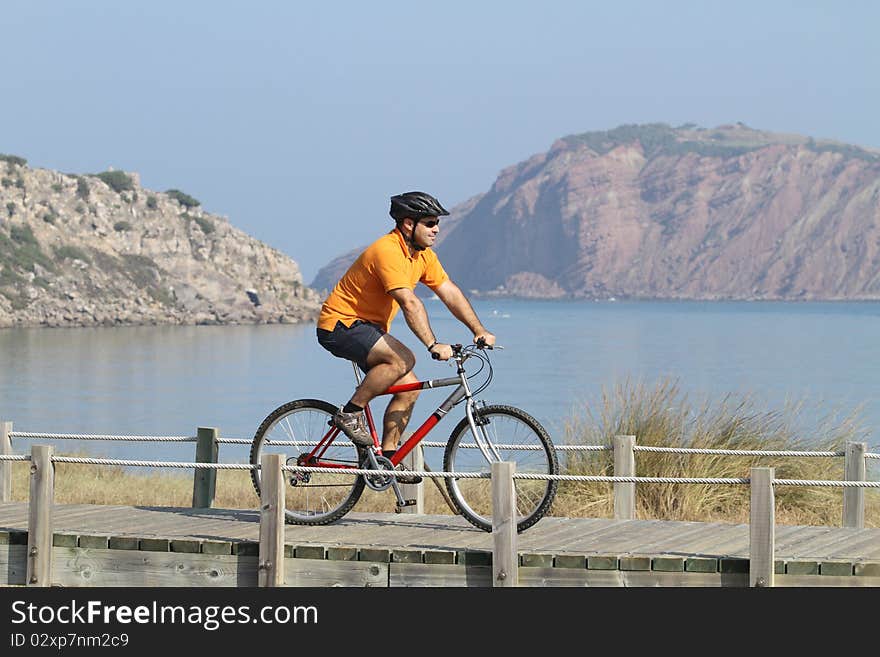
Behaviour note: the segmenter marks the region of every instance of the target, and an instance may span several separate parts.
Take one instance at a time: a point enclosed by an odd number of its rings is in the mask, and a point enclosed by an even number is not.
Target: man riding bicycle
[[[453,356],[451,345],[438,341],[430,325],[425,307],[413,291],[417,283],[422,282],[431,289],[457,319],[473,333],[475,343],[482,340],[488,347],[495,344],[495,336],[485,329],[466,297],[448,276],[431,248],[439,231],[439,217],[449,214],[435,197],[423,192],[413,191],[391,197],[390,215],[397,222],[394,229],[371,244],[357,259],[339,281],[323,304],[317,323],[317,341],[334,356],[355,362],[366,375],[351,398],[333,417],[334,424],[358,447],[368,447],[374,444],[362,412],[367,403],[391,386],[419,381],[412,370],[417,359],[409,348],[388,333],[392,320],[400,308],[409,327],[435,359],[446,361]],[[393,394],[383,418],[382,453],[389,458],[395,452],[412,413],[419,391]],[[419,477],[398,477],[400,483],[418,483]]]

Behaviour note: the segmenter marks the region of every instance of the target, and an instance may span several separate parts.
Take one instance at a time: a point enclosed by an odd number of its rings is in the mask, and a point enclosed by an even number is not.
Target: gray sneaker
[[[374,443],[371,435],[367,428],[364,413],[360,411],[350,413],[346,413],[339,409],[333,417],[333,424],[339,429],[355,444],[362,447],[366,447],[373,446]]]

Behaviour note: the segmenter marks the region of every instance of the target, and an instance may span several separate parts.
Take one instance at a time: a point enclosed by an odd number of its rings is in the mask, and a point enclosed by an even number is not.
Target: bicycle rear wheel
[[[262,455],[268,453],[284,453],[288,465],[296,465],[313,451],[318,443],[326,438],[326,448],[316,452],[315,459],[302,465],[338,468],[339,472],[329,473],[305,472],[284,472],[285,486],[285,519],[289,524],[319,525],[331,523],[345,515],[356,503],[363,492],[365,483],[362,476],[346,472],[346,468],[358,467],[362,452],[343,434],[333,427],[331,420],[338,407],[322,400],[305,399],[288,402],[270,413],[257,430],[250,450],[250,464],[259,464]],[[259,469],[251,469],[251,476],[258,497],[261,490],[261,478]]]
[[[493,405],[475,410],[475,418],[482,443],[493,446],[499,457],[492,460],[515,462],[516,474],[557,474],[558,463],[554,447],[546,431],[532,416],[512,406]],[[463,516],[475,526],[485,531],[492,531],[492,505],[491,482],[490,478],[446,478],[446,485],[452,501]],[[521,532],[535,524],[549,509],[555,497],[558,486],[557,480],[540,479],[534,480],[514,479],[517,514],[517,531]],[[444,453],[444,471],[449,472],[476,473],[490,473],[491,467],[477,444],[466,416],[453,430]]]

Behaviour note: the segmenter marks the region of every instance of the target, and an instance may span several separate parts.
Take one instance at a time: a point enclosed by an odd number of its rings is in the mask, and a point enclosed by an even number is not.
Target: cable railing
[[[845,479],[837,483],[843,490],[843,527],[864,527],[864,489],[876,487],[851,484],[867,479],[866,464],[869,459],[880,459],[880,454],[868,453],[866,443],[848,442],[845,450],[765,450],[676,447],[636,444],[636,436],[614,436],[611,445],[554,445],[557,453],[599,452],[614,451],[614,475],[583,475],[561,474],[551,476],[561,481],[591,483],[612,483],[616,485],[614,496],[614,516],[621,519],[635,519],[635,483],[701,483],[705,484],[748,483],[744,478],[731,480],[701,477],[635,477],[635,453],[652,453],[789,458],[844,458]],[[195,461],[171,465],[163,461],[128,459],[97,459],[85,457],[54,457],[72,463],[83,463],[138,467],[174,467],[180,469],[193,469],[193,507],[211,507],[216,487],[216,471],[222,469],[249,469],[250,464],[218,464],[220,445],[250,445],[253,439],[221,437],[216,427],[198,427],[194,436],[170,435],[158,436],[118,434],[60,433],[29,431],[13,431],[12,422],[0,421],[0,455],[13,454],[11,439],[81,440],[175,443],[196,443]],[[406,464],[412,469],[405,471],[426,478],[441,478],[439,473],[424,468],[421,448],[446,448],[446,442],[422,441]],[[0,460],[0,502],[9,499],[11,482],[9,467]],[[280,447],[305,447],[317,445],[317,441],[301,440],[273,440],[270,444]],[[538,450],[542,447],[501,444],[497,448],[508,450]],[[480,449],[475,443],[459,445],[466,449]],[[419,507],[412,512],[422,512]]]
[[[844,479],[839,481],[778,479],[775,485],[807,485],[821,487],[835,486],[843,489],[843,510],[842,527],[864,527],[864,489],[880,487],[880,483],[867,481],[867,460],[880,458],[880,454],[867,452],[867,443],[847,442],[845,450],[759,450],[680,447],[637,445],[635,436],[614,436],[611,445],[555,445],[558,453],[597,452],[613,451],[613,475],[554,474],[540,476],[567,482],[614,484],[614,518],[623,520],[635,518],[636,484],[665,483],[724,485],[749,483],[747,478],[677,477],[636,477],[635,457],[636,453],[670,453],[674,454],[789,458],[844,458]],[[217,470],[226,469],[246,470],[255,467],[250,464],[219,464],[219,448],[221,444],[250,445],[251,439],[221,437],[217,428],[200,426],[194,436],[170,435],[164,436],[60,433],[13,431],[11,422],[0,420],[0,502],[11,499],[11,462],[22,458],[7,458],[13,453],[11,439],[92,440],[173,443],[196,442],[195,460],[191,462],[174,462],[139,459],[101,459],[86,457],[54,456],[58,462],[137,467],[193,469],[193,508],[205,508],[213,506]],[[425,468],[421,448],[445,448],[446,442],[423,441],[406,462],[408,470],[398,472],[429,478],[439,479],[451,475]],[[274,440],[271,445],[297,447],[317,445],[317,441],[299,440]],[[538,449],[542,447],[500,443],[497,448],[505,450]],[[423,512],[420,495],[418,505],[409,512]],[[478,445],[471,443],[459,447],[478,449]],[[295,468],[309,470],[303,466],[284,466],[285,470]],[[352,473],[366,474],[370,471],[357,470]],[[519,478],[534,476],[520,473]]]

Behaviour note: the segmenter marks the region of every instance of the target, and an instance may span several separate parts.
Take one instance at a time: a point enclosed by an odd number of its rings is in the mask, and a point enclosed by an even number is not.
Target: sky
[[[115,169],[137,172],[144,187],[158,191],[177,188],[200,200],[204,208],[298,261],[307,285],[332,258],[368,243],[391,228],[389,196],[414,189],[430,192],[449,208],[489,189],[501,170],[548,149],[557,138],[632,123],[695,123],[706,128],[738,121],[755,128],[880,148],[880,38],[880,3],[869,1],[574,1],[308,2],[197,0],[0,0],[3,65],[0,75],[0,152],[27,158],[29,166],[80,174]]]

